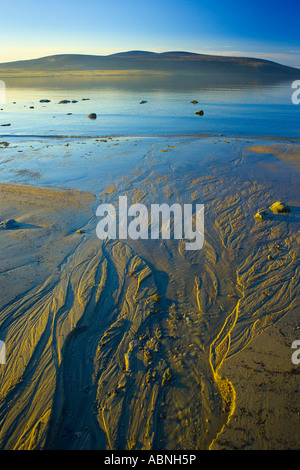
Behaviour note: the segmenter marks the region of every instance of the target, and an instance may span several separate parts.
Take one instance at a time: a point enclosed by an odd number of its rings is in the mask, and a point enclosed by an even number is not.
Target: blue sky
[[[61,53],[106,54],[130,50],[147,50],[159,52],[171,50],[182,50],[210,54],[255,56],[286,64],[300,67],[300,0],[287,1],[277,0],[140,0],[9,0],[1,4],[0,62],[32,58]]]

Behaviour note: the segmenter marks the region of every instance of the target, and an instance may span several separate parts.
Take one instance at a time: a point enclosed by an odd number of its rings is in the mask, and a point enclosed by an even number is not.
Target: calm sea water
[[[0,136],[100,136],[123,135],[140,136],[187,134],[206,134],[232,136],[298,138],[300,126],[300,106],[293,105],[291,100],[292,90],[290,82],[270,85],[255,84],[247,86],[198,86],[194,84],[190,87],[167,85],[149,85],[131,82],[115,82],[108,79],[104,82],[71,83],[50,81],[46,82],[35,79],[28,84],[28,80],[17,84],[12,80],[6,84],[6,103],[0,106],[0,124],[12,124],[6,127],[0,127]],[[87,118],[88,113],[96,113],[98,117],[95,121]],[[58,104],[60,100],[76,100],[78,103]],[[196,116],[195,111],[204,110],[204,116]],[[40,99],[50,99],[50,103],[40,103]],[[191,104],[190,100],[197,100],[198,104]],[[147,103],[140,104],[141,99]]]

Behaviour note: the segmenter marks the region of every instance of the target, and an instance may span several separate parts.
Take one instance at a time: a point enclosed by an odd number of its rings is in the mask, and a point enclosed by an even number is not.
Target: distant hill
[[[184,52],[170,52],[158,53],[143,51],[129,51],[105,56],[70,54],[48,56],[37,59],[9,62],[0,64],[0,78],[6,74],[18,76],[23,73],[29,74],[42,73],[59,73],[72,71],[85,74],[89,71],[122,71],[126,70],[173,74],[190,74],[210,76],[231,76],[236,78],[249,75],[254,78],[275,77],[279,79],[299,79],[300,70],[270,61],[255,58],[214,56]]]

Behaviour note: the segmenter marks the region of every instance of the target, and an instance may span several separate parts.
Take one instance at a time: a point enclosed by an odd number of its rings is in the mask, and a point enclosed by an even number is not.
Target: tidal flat
[[[299,335],[299,251],[300,231],[299,166],[300,146],[299,141],[216,136],[177,136],[168,137],[111,137],[59,138],[10,136],[2,139],[9,145],[1,145],[1,175],[0,194],[1,220],[14,219],[17,226],[1,230],[0,307],[0,338],[6,345],[6,365],[0,365],[0,449],[168,449],[172,449],[300,448],[296,433],[287,430],[297,424],[299,405],[299,367],[291,362],[291,344]],[[205,204],[205,236],[203,249],[191,251],[185,249],[186,239],[178,240],[99,240],[96,235],[96,209],[100,203],[116,204],[120,196],[127,196],[129,203],[156,204]],[[290,207],[289,214],[274,214],[268,208],[279,200]],[[269,217],[260,221],[253,218],[259,210],[267,210]]]

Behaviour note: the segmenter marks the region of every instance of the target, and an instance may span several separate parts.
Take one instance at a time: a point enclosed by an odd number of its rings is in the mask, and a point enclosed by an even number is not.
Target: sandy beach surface
[[[0,365],[0,449],[7,449],[279,449],[299,449],[299,390],[300,366],[292,363],[292,342],[299,339],[299,274],[300,209],[299,180],[300,143],[295,141],[214,137],[123,137],[72,139],[7,137],[1,144],[0,222],[14,218],[17,226],[0,229],[1,262],[0,271],[0,338],[6,345],[6,364]],[[202,250],[186,251],[186,240],[99,240],[96,235],[96,208],[101,203],[118,204],[119,196],[126,195],[130,204],[205,204],[205,241]],[[291,212],[275,214],[268,208],[277,200],[287,204]],[[265,211],[266,217],[254,219],[258,211]]]

